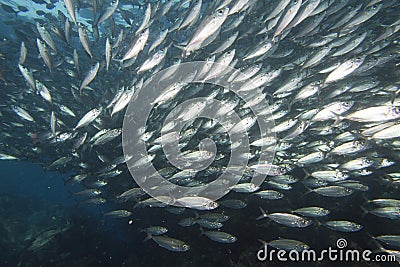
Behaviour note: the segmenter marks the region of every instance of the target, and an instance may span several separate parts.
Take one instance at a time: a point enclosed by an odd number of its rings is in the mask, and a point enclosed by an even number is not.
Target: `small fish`
[[[23,65],[26,59],[27,53],[27,49],[24,42],[21,42],[20,52],[19,63],[17,64],[22,65]]]
[[[111,60],[112,54],[112,50],[111,45],[108,37],[106,40],[106,41],[105,58],[106,56],[106,71],[108,72]]]
[[[363,226],[354,222],[348,221],[340,221],[336,220],[338,221],[332,221],[324,222],[323,225],[333,230],[341,232],[357,232],[362,230],[363,228]]]
[[[25,120],[33,122],[35,121],[34,119],[27,111],[20,107],[16,106],[12,106],[11,109],[20,117]]]
[[[90,57],[91,58],[93,58],[93,56],[90,45],[89,39],[87,35],[86,29],[81,25],[79,25],[78,28],[79,38],[80,42],[84,48],[86,52]]]
[[[184,197],[176,199],[176,202],[184,206],[189,207],[194,209],[203,210],[211,210],[216,208],[220,205],[219,204],[207,198],[203,197],[193,197],[187,196],[189,197]]]
[[[89,71],[83,80],[80,86],[79,91],[81,92],[83,88],[90,84],[95,78],[98,72],[100,65],[98,61]]]
[[[102,108],[95,108],[86,113],[77,124],[74,128],[73,130],[75,131],[76,130],[79,128],[84,127],[88,125],[92,122],[101,114],[102,110]]]
[[[332,185],[334,186],[329,186],[319,187],[315,189],[311,190],[314,192],[323,196],[334,197],[344,197],[352,195],[354,192],[354,191],[348,188],[342,186],[338,186]]]
[[[18,158],[14,156],[1,153],[0,154],[0,160],[17,160]]]
[[[113,218],[124,218],[128,217],[132,215],[132,212],[125,210],[116,210],[112,211],[109,212],[105,213],[104,212],[104,216],[110,217]]]
[[[151,239],[155,241],[159,246],[171,251],[176,252],[184,252],[189,250],[190,248],[190,246],[184,242],[180,240],[163,235],[164,236],[151,236]]]
[[[237,238],[234,236],[228,233],[220,231],[205,231],[201,233],[205,235],[208,237],[208,238],[216,242],[223,243],[233,243],[237,241]]]
[[[266,199],[273,200],[281,199],[285,196],[281,193],[273,190],[265,190],[255,193],[253,193],[263,199]]]
[[[113,15],[117,9],[119,4],[119,0],[112,0],[110,4],[102,14],[99,18],[96,24],[97,26],[104,22],[105,21]]]
[[[124,55],[122,59],[120,60],[124,61],[136,57],[143,49],[146,43],[149,36],[149,29],[145,29],[136,36],[128,50]]]
[[[273,240],[269,242],[267,242],[260,240],[265,246],[268,245],[275,248],[280,250],[284,250],[289,252],[292,251],[296,251],[300,252],[306,250],[308,250],[310,247],[306,244],[300,241],[295,240],[291,239],[282,239]]]
[[[286,213],[275,213],[267,214],[260,206],[260,209],[262,213],[258,218],[257,216],[257,220],[264,218],[268,218],[280,224],[291,227],[299,227],[301,228],[309,226],[312,224],[312,221],[297,215]]]
[[[291,211],[294,213],[295,213],[308,217],[321,217],[326,216],[330,214],[330,211],[324,208],[320,207],[303,207],[305,208],[301,208]]]
[[[75,5],[74,0],[64,0],[64,3],[68,12],[68,13],[70,16],[75,25],[77,25],[77,22],[75,12]]]
[[[365,59],[365,57],[355,57],[357,58],[352,58],[342,63],[329,74],[324,81],[325,85],[326,84],[341,80],[345,78],[353,72],[362,65]]]

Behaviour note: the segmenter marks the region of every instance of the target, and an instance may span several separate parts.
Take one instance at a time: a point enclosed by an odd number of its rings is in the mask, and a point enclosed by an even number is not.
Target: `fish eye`
[[[365,159],[364,163],[367,164],[371,164],[374,162],[370,159]]]
[[[217,11],[218,16],[219,15],[221,15],[225,12],[221,9]]]

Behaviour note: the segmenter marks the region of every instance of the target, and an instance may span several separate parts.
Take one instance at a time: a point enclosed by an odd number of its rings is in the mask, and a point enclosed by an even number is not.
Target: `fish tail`
[[[290,101],[288,104],[288,111],[291,112],[292,106],[295,102],[294,101]]]
[[[200,227],[200,236],[204,235],[205,234],[203,229],[204,228]]]
[[[140,230],[147,233],[147,235],[144,239],[143,242],[145,242],[153,238],[153,236],[149,233],[147,232],[143,229]]]
[[[302,170],[306,173],[305,174],[303,178],[303,180],[304,180],[311,176],[311,174],[305,169]]]
[[[195,215],[195,220],[196,220],[200,217],[198,213],[195,211],[193,211]]]
[[[315,228],[318,229],[321,227],[322,223],[317,219],[315,219]]]
[[[256,218],[256,220],[260,220],[261,219],[269,217],[268,216],[265,210],[260,206],[259,205],[260,212],[261,210],[261,215],[260,216]]]
[[[331,111],[331,112],[336,118],[335,123],[334,121],[333,127],[336,127],[345,117],[342,116]]]
[[[264,246],[268,244],[269,243],[261,239],[259,239],[257,240],[263,244],[263,246]]]
[[[362,217],[363,217],[370,212],[362,205],[360,205],[360,207],[362,211],[363,215],[362,213]]]
[[[393,105],[399,92],[400,92],[400,89],[391,93],[391,104]]]

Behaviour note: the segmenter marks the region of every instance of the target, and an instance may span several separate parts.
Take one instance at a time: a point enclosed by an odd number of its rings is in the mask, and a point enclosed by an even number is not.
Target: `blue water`
[[[7,161],[2,161],[0,164],[1,183],[0,194],[7,194],[22,197],[33,198],[53,204],[59,204],[67,207],[74,206],[76,203],[70,196],[63,181],[68,178],[68,175],[63,175],[56,172],[46,172],[43,168],[32,163]]]

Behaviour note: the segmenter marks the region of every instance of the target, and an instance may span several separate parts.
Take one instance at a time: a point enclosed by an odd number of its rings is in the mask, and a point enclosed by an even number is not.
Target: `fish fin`
[[[314,192],[314,191],[303,183],[303,184],[306,189],[308,191],[301,196],[303,197],[313,192]],[[307,179],[310,175],[305,169],[303,169],[306,173],[306,174]]]
[[[362,195],[364,201],[366,201],[361,205],[364,205],[371,202],[370,201],[367,197],[366,198],[365,191]]]
[[[149,233],[146,234],[148,235],[144,238],[143,242],[145,242],[151,239],[152,239],[152,235]],[[142,229],[143,231],[145,230],[143,229]]]
[[[314,218],[315,220],[315,228],[318,230],[322,225],[322,224],[318,219]]]
[[[204,235],[204,230],[201,226],[200,229],[200,236]]]
[[[388,180],[388,186],[385,188],[387,189],[393,186],[394,180],[388,175],[384,175],[384,177],[381,176],[379,177],[383,180],[387,179],[385,180]]]
[[[195,214],[195,220],[196,220],[200,217],[198,213],[195,211],[192,212]]]
[[[112,60],[117,62],[121,64],[122,64],[124,60],[115,58],[112,58]]]
[[[290,112],[292,108],[292,105],[297,102],[291,101],[288,103],[288,111]]]
[[[365,215],[369,213],[369,212],[366,208],[361,205],[360,206],[360,207],[363,213],[362,216],[362,218],[366,216]]]
[[[397,94],[398,94],[400,90],[398,90],[396,91],[391,93],[391,103],[393,106],[395,99],[396,101]]]
[[[336,127],[345,117],[342,116],[331,111],[331,112],[336,118],[335,123],[334,121],[333,127]]]
[[[305,172],[305,176],[303,177],[303,181],[304,180],[311,176],[311,174],[305,169],[302,170]]]
[[[262,245],[260,248],[261,249],[262,249],[268,246],[268,242],[265,241],[261,239],[256,239],[263,244]]]
[[[173,44],[173,46],[183,51],[185,50],[185,46],[183,45]]]
[[[269,243],[261,239],[259,239],[257,240],[263,244],[263,246],[268,244]]]
[[[377,248],[372,252],[375,253],[379,253],[386,252],[386,250],[376,238],[369,233],[366,233],[366,235],[370,238],[370,242],[369,240],[368,244],[370,243],[374,244]]]
[[[260,216],[256,218],[256,220],[260,220],[261,219],[269,217],[268,216],[265,210],[260,206],[259,205],[260,212],[261,210],[261,215]]]

